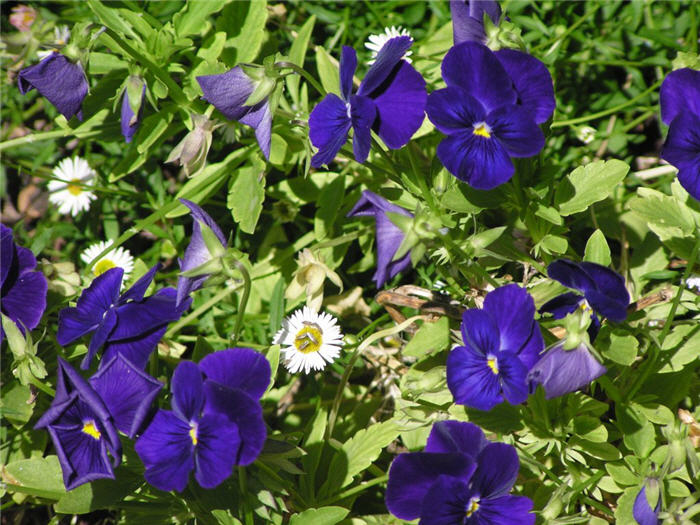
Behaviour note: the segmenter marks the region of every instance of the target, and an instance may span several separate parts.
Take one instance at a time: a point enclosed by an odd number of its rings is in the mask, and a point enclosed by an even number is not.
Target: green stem
[[[535,52],[543,48],[554,44],[559,41],[564,39],[570,35],[574,31],[590,16],[594,14],[601,7],[599,3],[589,11],[588,11],[565,31],[561,34],[542,43],[532,48],[532,54],[535,54]]]
[[[622,109],[635,103],[649,94],[657,90],[663,80],[658,81],[645,91],[621,104],[609,109],[590,115],[567,120],[557,121],[553,122],[550,127],[552,128],[575,125],[593,120],[612,114],[616,113]]]
[[[318,504],[318,507],[326,506],[337,501],[340,501],[349,497],[353,496],[379,484],[381,484],[387,481],[389,476],[386,474],[363,483],[340,493],[331,498],[325,500]]]
[[[293,70],[296,73],[303,77],[308,83],[312,85],[321,96],[325,96],[327,94],[325,90],[317,80],[313,77],[305,70],[299,66],[290,62],[282,61],[284,62],[277,62],[273,65],[280,69],[288,68]]]
[[[238,289],[241,285],[238,286],[226,287],[218,292],[218,293],[202,305],[185,317],[170,327],[167,331],[164,337],[169,338],[180,329],[191,321],[197,318],[207,311],[207,310]]]
[[[32,376],[30,380],[31,384],[33,385],[43,392],[52,397],[55,397],[56,394],[54,389],[44,384],[38,379],[36,377]]]
[[[28,144],[72,136],[72,130],[68,129],[59,129],[55,130],[29,134],[24,136],[8,140],[0,143],[0,151]],[[81,139],[98,136],[105,131],[117,127],[114,125],[101,126],[89,131],[81,131]]]
[[[241,499],[244,515],[244,520],[247,525],[253,525],[254,523],[252,513],[249,507],[245,502],[245,498],[248,493],[247,490],[247,480],[246,475],[245,468],[240,466],[237,468],[238,472],[239,485],[241,492]]]
[[[251,288],[251,281],[249,273],[243,264],[239,261],[234,259],[233,263],[241,274],[243,278],[243,291],[239,302],[237,315],[234,330],[233,343],[234,347],[238,341],[241,327]],[[227,268],[227,274],[232,277],[230,269]]]

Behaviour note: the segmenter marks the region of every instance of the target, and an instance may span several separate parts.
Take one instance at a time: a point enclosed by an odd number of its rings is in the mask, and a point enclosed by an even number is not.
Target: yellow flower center
[[[493,357],[491,357],[487,359],[487,365],[496,376],[499,372],[498,363],[497,358]]]
[[[586,300],[585,299],[580,302],[579,307],[584,313],[593,313],[592,309]]]
[[[481,122],[474,125],[473,130],[473,134],[479,136],[483,137],[488,139],[491,138],[491,129],[485,122]]]
[[[80,179],[75,178],[70,181],[70,182],[67,187],[67,189],[69,193],[75,196],[76,196],[80,195],[83,191],[83,190],[80,184]]]
[[[93,272],[95,276],[98,276],[110,269],[116,267],[116,264],[112,261],[108,259],[102,259],[96,263],[93,267]]]
[[[190,426],[189,436],[194,446],[195,444],[195,447],[198,443],[197,427],[196,423],[191,423]]]
[[[319,326],[313,323],[304,322],[304,326],[298,332],[294,341],[294,345],[299,352],[306,354],[319,351],[322,344],[322,332]]]
[[[101,434],[95,425],[94,421],[90,420],[85,422],[82,430],[83,433],[88,435],[97,441],[101,438]]]
[[[479,507],[479,500],[476,498],[472,498],[470,501],[469,506],[466,511],[466,517],[469,517],[473,515],[473,513],[477,511]]]

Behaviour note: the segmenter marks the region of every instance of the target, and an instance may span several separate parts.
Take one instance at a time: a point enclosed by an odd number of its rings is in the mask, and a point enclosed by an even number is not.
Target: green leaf
[[[89,56],[88,67],[88,73],[91,75],[103,75],[116,70],[128,68],[128,63],[115,55],[110,53],[91,52]]]
[[[590,205],[608,197],[616,186],[622,181],[630,169],[627,164],[615,159],[605,161],[596,161],[577,168],[560,183],[555,194],[555,202],[561,214],[566,216],[587,210]]]
[[[593,457],[606,461],[613,461],[619,459],[621,455],[618,449],[609,443],[591,441],[574,436],[569,440],[569,444],[573,447],[580,450]]]
[[[562,254],[566,252],[568,248],[568,242],[566,238],[556,235],[550,234],[546,234],[540,241],[538,245],[541,249],[547,253],[554,254]]]
[[[12,381],[2,390],[2,397],[0,400],[0,410],[4,418],[14,424],[21,425],[29,421],[32,415],[35,404],[34,402],[28,403],[32,395],[28,386],[21,385],[16,382]]]
[[[637,355],[639,343],[636,338],[630,335],[617,335],[614,333],[610,335],[610,348],[604,353],[605,357],[615,362],[624,366],[630,366],[635,360]]]
[[[320,46],[316,46],[316,64],[319,77],[322,85],[327,93],[333,93],[340,96],[339,77],[338,62],[333,60],[324,48]]]
[[[289,61],[300,67],[304,68],[304,59],[306,55],[310,39],[315,23],[316,18],[313,14],[299,30],[297,36],[293,40],[288,57]],[[294,104],[299,108],[301,107],[299,97],[299,89],[300,77],[297,75],[289,75],[286,80],[288,91]]]
[[[379,456],[383,448],[390,444],[398,436],[402,429],[395,421],[391,420],[380,423],[377,423],[359,431],[350,439],[344,443],[334,456],[329,466],[327,480],[320,490],[323,495],[332,495],[352,482],[354,476],[368,468]]]
[[[224,3],[219,1],[215,2],[204,0],[188,0],[184,8],[173,16],[173,23],[177,36],[182,37],[198,34],[204,34],[209,30],[210,24],[209,19],[211,15],[221,10]]]
[[[425,322],[415,334],[408,344],[403,348],[402,353],[405,356],[421,357],[427,354],[439,352],[449,347],[450,343],[449,321],[447,317],[441,317],[437,322]]]
[[[292,515],[289,522],[289,525],[304,525],[308,524],[319,525],[335,525],[344,519],[350,511],[342,507],[330,506],[329,507],[315,508],[310,508],[300,513]]]
[[[617,423],[624,435],[623,440],[626,446],[641,458],[647,457],[656,445],[655,431],[653,426],[641,412],[631,405],[616,404]]]
[[[606,463],[604,467],[618,485],[623,485],[627,486],[634,485],[638,485],[640,481],[639,477],[631,472],[626,466],[612,463]]]
[[[278,331],[281,325],[285,310],[285,301],[284,296],[286,285],[284,278],[280,276],[274,287],[270,297],[269,320],[270,334],[273,335]]]
[[[63,481],[61,468],[57,456],[51,455],[44,458],[35,458],[17,461],[6,465],[2,473],[2,478],[10,492],[17,492],[57,500],[66,493]]]
[[[325,239],[328,235],[332,233],[334,224],[339,210],[339,205],[342,201],[345,189],[345,176],[339,176],[323,188],[318,200],[318,209],[314,218],[314,231],[318,241]]]
[[[604,234],[600,229],[596,229],[588,240],[585,248],[584,261],[593,262],[605,266],[609,266],[611,263],[611,253]]]
[[[139,37],[134,33],[129,24],[125,22],[119,14],[118,10],[106,7],[103,3],[98,0],[87,0],[88,5],[98,18],[102,24],[116,32],[138,40]]]
[[[216,30],[226,32],[228,36],[224,55],[225,61],[230,66],[244,62],[251,62],[257,57],[266,34],[264,30],[267,19],[267,11],[266,0],[253,0],[248,2],[235,1],[225,6],[216,23]]]
[[[230,187],[226,205],[231,211],[234,219],[239,225],[242,231],[247,233],[252,234],[258,221],[265,196],[265,179],[264,175],[265,163],[256,157],[252,164],[242,167],[237,171],[237,175]]]
[[[304,471],[306,475],[300,479],[300,484],[302,492],[308,499],[313,499],[315,495],[316,479],[316,474],[323,450],[325,442],[324,436],[326,431],[328,420],[328,413],[327,409],[319,405],[314,414],[312,419],[308,424],[305,432],[306,436],[303,447],[306,454],[301,460]]]

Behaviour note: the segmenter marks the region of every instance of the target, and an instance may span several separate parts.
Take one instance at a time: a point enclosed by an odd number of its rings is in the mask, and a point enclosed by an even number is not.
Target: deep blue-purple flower
[[[568,292],[549,301],[540,308],[540,312],[547,312],[552,314],[555,319],[560,319],[573,312],[578,308],[587,308],[592,309],[591,315],[592,321],[589,332],[592,341],[596,338],[600,325],[600,321],[596,314],[617,322],[623,322],[627,316],[627,307],[630,301],[630,297],[625,285],[624,278],[616,272],[604,266],[590,262],[577,263],[567,259],[561,259],[551,263],[547,269],[549,277],[556,280],[565,286],[574,289],[584,295]]]
[[[484,28],[484,15],[487,14],[494,25],[498,25],[501,14],[501,8],[496,0],[450,0],[450,6],[452,18],[454,43],[456,45],[466,41],[473,41],[486,44],[487,38]]]
[[[461,326],[464,345],[452,349],[447,360],[447,384],[457,403],[483,410],[489,410],[506,399],[513,404],[523,403],[528,397],[527,373],[536,361],[544,345],[538,324],[534,321],[535,308],[533,299],[524,289],[515,284],[510,284],[491,291],[485,298],[483,309],[471,309],[464,312]]]
[[[194,469],[196,481],[204,488],[213,488],[228,478],[235,464],[244,465],[251,463],[261,451],[266,435],[259,399],[269,384],[270,368],[265,357],[250,349],[236,348],[213,353],[204,358],[199,366],[191,362],[180,362],[173,375],[171,388],[173,395],[171,405],[174,411],[160,410],[136,443],[135,448],[146,468],[145,475],[147,482],[160,489],[182,491],[187,484],[190,472]]]
[[[550,399],[581,389],[602,375],[606,373],[606,369],[589,350],[586,343],[582,343],[570,350],[564,350],[565,341],[560,341],[544,352],[540,358],[532,367],[527,376],[530,391],[534,391],[540,383],[544,389],[546,398]]]
[[[635,499],[633,507],[633,517],[639,525],[658,525],[660,522],[658,516],[661,506],[661,499],[659,496],[656,504],[654,508],[652,508],[646,496],[646,486],[642,486],[642,487]],[[655,479],[653,483],[657,483]]]
[[[90,386],[66,361],[59,357],[58,375],[56,395],[50,407],[37,422],[35,428],[46,428],[51,436],[62,470],[65,487],[68,491],[82,484],[101,478],[114,478],[113,467],[117,467],[121,460],[121,444],[112,418],[102,399]],[[110,463],[108,452],[113,458]]]
[[[534,503],[528,498],[509,495],[519,472],[519,460],[514,447],[501,443],[489,443],[485,438],[482,430],[474,424],[454,421],[444,421],[434,424],[423,452],[400,454],[391,465],[385,499],[387,507],[394,516],[404,520],[420,519],[420,525],[499,525],[504,523],[530,525],[535,523],[535,515],[530,512]]]
[[[31,330],[37,326],[46,308],[47,281],[43,273],[34,270],[36,266],[36,259],[31,251],[14,243],[12,230],[0,223],[0,295],[1,299],[0,306],[2,313],[10,319],[24,332],[25,329]],[[4,339],[4,331],[0,322],[0,344]]]
[[[87,369],[98,349],[104,345],[103,364],[107,363],[114,355],[121,353],[137,367],[143,368],[152,352],[167,328],[168,323],[178,320],[191,301],[176,306],[176,291],[171,288],[165,288],[144,299],[144,295],[154,277],[159,265],[156,265],[121,295],[119,293],[123,276],[123,269],[116,267],[108,270],[96,278],[87,289],[83,291],[75,307],[64,308],[59,314],[57,341],[62,345],[66,345],[89,333],[93,333],[86,355],[81,364],[81,368]]]
[[[99,371],[89,379],[89,383],[100,396],[111,415],[117,429],[132,438],[138,433],[153,401],[163,385],[137,367],[122,354],[118,353],[111,358],[106,364],[100,367]]]
[[[214,221],[200,206],[186,199],[179,199],[182,204],[188,207],[194,220],[191,239],[180,265],[181,272],[195,269],[209,261],[213,257],[207,247],[202,234],[202,226],[208,227],[220,242],[222,250],[226,249],[227,241],[220,228]],[[202,275],[194,277],[179,276],[177,287],[177,305],[182,304],[191,293],[201,288],[209,275]]]
[[[21,93],[25,94],[32,89],[36,88],[39,93],[47,99],[68,119],[77,114],[78,119],[82,120],[81,105],[88,91],[88,83],[80,62],[72,62],[59,52],[55,51],[35,65],[22,69],[18,76],[18,86]]]
[[[512,177],[515,169],[511,158],[535,156],[544,146],[544,135],[537,124],[549,117],[554,107],[551,77],[545,67],[534,58],[516,51],[493,53],[484,45],[474,42],[465,42],[452,48],[446,55],[442,64],[442,75],[448,87],[434,92],[428,97],[426,110],[435,127],[448,136],[438,145],[437,154],[442,163],[453,175],[477,189],[488,190],[503,184]]]
[[[254,129],[257,141],[267,159],[270,154],[272,117],[268,97],[251,106],[244,104],[255,90],[257,85],[243,70],[239,65],[227,72],[222,74],[201,76],[196,77],[203,92],[203,98],[210,103],[228,119],[238,121]]]
[[[130,101],[129,94],[129,87],[125,88],[122,99],[121,110],[121,132],[127,143],[131,142],[140,125],[143,110],[143,106],[146,90],[146,85],[144,81],[138,77],[133,82],[138,83],[142,86],[140,96],[138,101]],[[131,78],[126,82],[132,82]],[[134,107],[138,108],[135,113]]]
[[[362,81],[356,94],[352,94],[353,78],[357,65],[356,51],[348,46],[343,47],[340,63],[340,84],[341,98],[331,92],[312,111],[309,118],[309,134],[311,142],[319,151],[312,157],[312,166],[319,167],[330,163],[346,141],[349,130],[353,129],[353,150],[356,161],[363,163],[367,158],[371,143],[371,130],[375,131],[389,148],[398,149],[405,145],[422,124],[427,96],[424,79],[411,65],[401,58],[414,42],[407,36],[399,36],[388,40],[380,50],[375,61]]]
[[[372,278],[379,289],[384,283],[411,265],[410,252],[398,259],[393,259],[405,236],[404,232],[390,220],[387,211],[411,217],[414,216],[403,208],[391,203],[385,199],[369,190],[365,190],[360,198],[347,216],[373,216],[376,222],[377,268]]]
[[[678,169],[678,180],[688,193],[696,199],[700,200],[700,71],[684,68],[672,72],[665,78],[660,91],[660,102],[662,119],[669,127],[668,135],[660,156]]]

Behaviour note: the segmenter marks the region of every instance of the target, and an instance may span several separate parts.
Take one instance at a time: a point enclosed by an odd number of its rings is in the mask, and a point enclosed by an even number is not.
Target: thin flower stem
[[[552,123],[550,127],[552,128],[575,125],[597,119],[612,114],[619,112],[622,109],[631,105],[655,91],[656,91],[661,84],[663,80],[659,80],[646,90],[638,95],[628,100],[627,101],[612,108],[590,115],[567,120],[556,121]]]
[[[245,468],[239,466],[237,469],[238,473],[239,485],[241,491],[241,495],[243,496],[241,500],[243,509],[244,518],[246,525],[253,525],[254,523],[252,513],[249,507],[245,502],[245,496],[248,494],[247,489],[247,480],[246,475]]]
[[[387,473],[359,485],[344,491],[330,498],[318,503],[318,507],[326,506],[337,501],[341,501],[342,500],[360,493],[372,487],[387,482],[389,477]]]
[[[204,313],[210,308],[232,293],[238,290],[243,285],[237,285],[239,286],[227,287],[218,292],[217,294],[195,310],[169,328],[164,337],[171,337],[181,328]]]
[[[243,264],[239,261],[234,259],[233,263],[241,274],[243,278],[243,291],[239,302],[237,315],[234,329],[233,342],[234,346],[237,344],[239,337],[243,319],[245,312],[251,288],[251,281],[249,273]],[[229,277],[232,277],[231,270],[224,265],[224,266]]]
[[[277,62],[274,64],[276,68],[282,69],[287,68],[291,69],[296,73],[303,77],[307,82],[313,86],[320,95],[325,97],[327,93],[318,81],[314,78],[305,70],[299,66],[290,62],[284,61],[282,62]]]
[[[0,143],[0,151],[32,143],[73,136],[72,129],[58,129],[49,131],[34,133],[8,140]],[[81,131],[80,138],[83,139],[101,135],[105,131],[118,128],[116,125],[103,125],[95,128],[89,131]]]
[[[464,258],[468,267],[490,284],[497,289],[500,285],[489,273],[480,266],[478,262],[474,261],[472,257],[468,256],[448,235],[438,232],[439,237],[447,246],[452,251],[457,253]],[[460,272],[468,279],[472,276],[465,274],[462,265],[457,265]]]
[[[40,390],[50,396],[55,398],[55,390],[41,382],[40,380],[33,376],[31,376],[30,382]]]
[[[599,9],[602,5],[598,4],[588,11],[582,16],[565,31],[559,35],[540,44],[532,48],[532,53],[535,54],[535,52],[545,47],[553,45],[558,42],[566,38],[574,31],[584,22]]]

